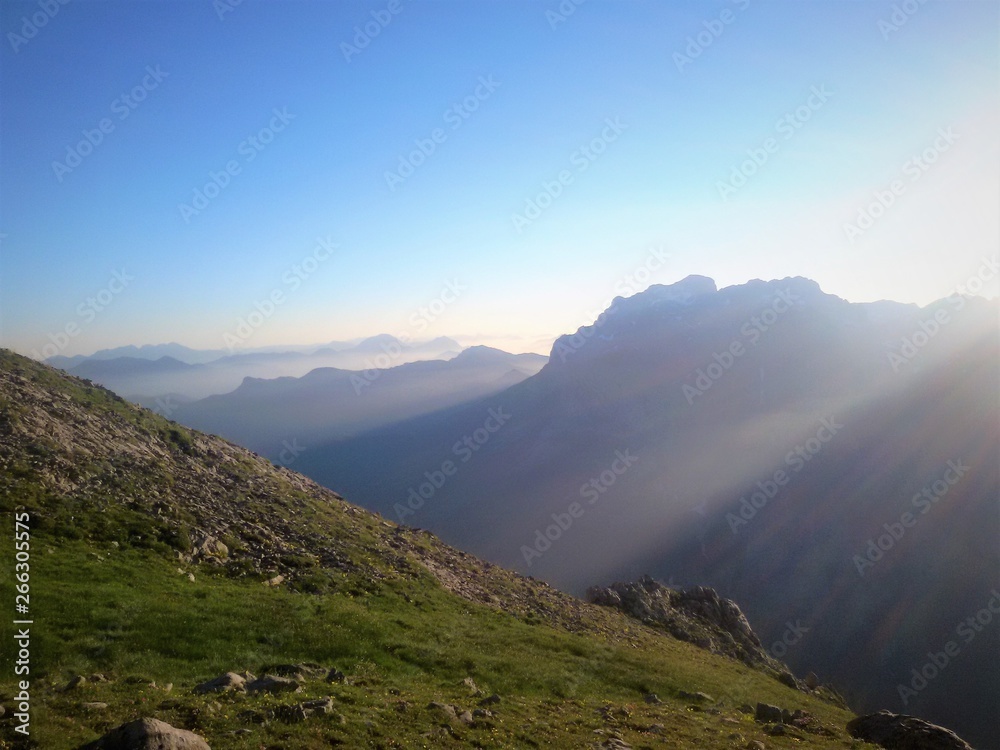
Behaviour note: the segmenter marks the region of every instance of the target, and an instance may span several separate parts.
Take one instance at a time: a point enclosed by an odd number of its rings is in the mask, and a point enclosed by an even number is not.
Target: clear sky
[[[60,354],[88,353],[109,346],[176,341],[196,348],[218,348],[258,306],[268,312],[248,319],[241,345],[305,344],[385,333],[434,336],[547,352],[552,337],[590,322],[613,296],[700,273],[724,284],[803,275],[852,302],[887,299],[924,304],[953,293],[996,256],[1000,239],[1000,110],[998,76],[1000,5],[992,0],[783,2],[740,0],[686,2],[382,0],[373,3],[237,0],[118,2],[5,0],[0,7],[0,342],[26,354],[58,339]],[[982,293],[997,295],[996,275]]]

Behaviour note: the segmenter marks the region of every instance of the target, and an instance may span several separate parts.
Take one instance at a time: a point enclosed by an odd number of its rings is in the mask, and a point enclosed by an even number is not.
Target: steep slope
[[[850,716],[827,690],[795,689],[766,665],[758,669],[669,636],[609,607],[593,606],[448,547],[426,532],[402,528],[358,508],[309,480],[224,441],[188,430],[96,387],[6,351],[0,351],[0,504],[6,517],[30,518],[30,645],[30,657],[17,656],[8,619],[3,634],[5,663],[29,658],[31,747],[74,748],[125,722],[148,716],[198,733],[214,748],[423,747],[730,747],[757,739],[772,747],[859,748],[843,729]],[[0,744],[8,748],[25,739],[17,733],[20,688],[9,670],[0,679]],[[691,642],[727,642],[717,621],[686,614],[683,637]],[[787,723],[757,722],[739,708],[759,701],[803,712]],[[0,596],[14,599],[12,533],[0,542],[4,571]],[[227,672],[244,672],[221,680],[238,687],[222,693],[200,684]],[[246,670],[274,675],[254,681]]]
[[[628,580],[648,572],[662,579],[710,586],[743,603],[759,634],[801,673],[811,669],[842,686],[857,706],[915,711],[957,729],[986,748],[993,741],[989,708],[1000,701],[1000,675],[990,666],[1000,641],[996,624],[967,641],[955,633],[962,621],[986,608],[1000,571],[1000,503],[997,302],[952,297],[925,308],[891,303],[849,304],[802,278],[749,284],[718,290],[710,279],[693,278],[616,301],[595,325],[559,339],[543,372],[495,397],[387,427],[350,440],[310,448],[295,468],[398,521],[431,529],[453,544],[581,594],[595,581]],[[920,691],[911,687],[929,655],[957,637],[962,657]],[[367,460],[378,446],[380,462]]]

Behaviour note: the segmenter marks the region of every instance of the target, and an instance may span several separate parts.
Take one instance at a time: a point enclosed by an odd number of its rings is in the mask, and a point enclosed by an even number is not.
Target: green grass
[[[843,731],[850,712],[784,686],[771,677],[649,629],[617,612],[591,607],[452,550],[427,534],[398,528],[234,445],[181,427],[77,380],[0,349],[0,529],[0,610],[6,611],[0,631],[0,750],[25,745],[13,730],[14,663],[13,513],[22,506],[31,514],[31,673],[32,715],[30,748],[77,748],[124,722],[148,715],[203,735],[214,750],[305,750],[315,748],[589,748],[615,733],[638,748],[742,748],[754,738],[772,747],[862,748]],[[350,678],[347,685],[310,679],[298,695],[194,695],[194,685],[228,671],[260,673],[263,664],[301,662],[339,668]],[[738,708],[761,701],[813,713],[830,734],[772,737]],[[462,681],[468,677],[502,701],[471,727],[427,706],[433,701],[472,710],[478,704]],[[192,535],[209,531],[230,547],[224,562],[191,562]],[[295,723],[282,718],[281,707],[330,695],[336,712]],[[492,596],[504,609],[478,604],[444,589],[430,569],[446,580],[472,586],[468,596]],[[72,677],[97,673],[110,679],[65,690]],[[715,705],[693,706],[682,695],[702,691],[716,698]],[[288,580],[274,588],[261,582],[279,572]],[[642,697],[652,691],[664,701],[650,706]],[[107,703],[104,709],[87,709],[87,702]]]
[[[124,721],[148,714],[209,737],[212,748],[427,747],[580,747],[601,737],[594,730],[617,731],[637,747],[719,747],[735,747],[728,735],[766,740],[768,747],[801,746],[802,742],[765,736],[758,725],[735,709],[760,700],[811,711],[841,736],[832,739],[807,736],[809,747],[852,747],[841,730],[850,714],[795,692],[764,676],[685,644],[636,629],[642,648],[527,623],[512,616],[462,600],[421,579],[387,583],[378,594],[315,596],[228,578],[207,566],[197,567],[195,582],[177,572],[177,565],[150,551],[100,549],[79,542],[56,545],[34,544],[32,576],[33,741],[42,748],[75,748]],[[195,696],[190,688],[225,671],[258,671],[263,664],[307,662],[342,669],[351,681],[347,686],[312,680],[303,694],[262,698],[243,695]],[[426,706],[431,701],[454,703],[471,710],[477,704],[461,681],[471,675],[482,690],[503,696],[494,719],[473,728],[451,721]],[[236,717],[243,711],[265,712],[277,705],[333,695],[337,713],[292,725],[276,719],[263,726]],[[702,691],[725,698],[720,715],[690,710],[678,691]],[[70,678],[99,672],[112,680],[63,692]],[[646,692],[656,692],[666,703],[650,707],[641,700]],[[598,711],[606,704],[625,712],[606,720]],[[108,710],[85,711],[82,702],[108,702]],[[4,674],[0,689],[10,695],[14,685]],[[13,597],[6,577],[1,600]],[[647,730],[661,723],[665,737]]]

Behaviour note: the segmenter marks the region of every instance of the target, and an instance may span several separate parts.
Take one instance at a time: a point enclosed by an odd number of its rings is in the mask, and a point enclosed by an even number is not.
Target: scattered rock
[[[758,740],[751,740],[746,746],[746,750],[765,750],[766,748],[765,744]]]
[[[108,678],[103,674],[99,673],[96,673],[89,676],[89,682],[99,683],[108,682]]]
[[[459,714],[458,717],[459,721],[467,725],[472,725],[474,722],[474,718],[472,712],[466,710]]]
[[[782,710],[775,706],[759,702],[756,707],[755,714],[756,721],[767,723],[781,723],[782,719]]]
[[[329,683],[346,683],[347,679],[345,674],[336,668],[331,668],[326,677],[326,681]]]
[[[210,535],[201,537],[193,543],[193,556],[212,557],[222,559],[228,557],[229,551],[228,547],[222,542],[215,537]]]
[[[80,750],[211,750],[205,739],[192,732],[176,728],[164,722],[150,718],[142,718],[122,725],[112,730],[99,739],[85,746]]]
[[[304,709],[319,713],[326,715],[334,713],[334,700],[330,697],[329,697],[307,701],[301,704]]]
[[[308,677],[320,677],[327,673],[326,669],[320,665],[315,663],[309,662],[310,663],[290,664],[279,664],[262,666],[261,670],[262,674],[267,674],[295,679],[301,681],[305,680]]]
[[[627,708],[623,707],[616,707],[612,705],[606,705],[597,710],[604,720],[609,721],[620,720],[624,721],[630,718],[631,714]]]
[[[610,737],[595,747],[599,748],[602,750],[632,750],[632,746],[619,737]]]
[[[649,693],[644,696],[644,701],[648,704],[661,704],[662,700],[658,696],[656,693]]]
[[[268,580],[264,582],[264,585],[272,587],[278,586],[285,581],[285,575],[279,574]]]
[[[478,705],[482,707],[498,704],[502,701],[498,694],[495,693],[481,700]]]
[[[238,674],[232,672],[228,672],[220,676],[197,685],[193,690],[194,693],[201,694],[219,692],[227,692],[231,691],[242,692],[246,692],[246,681]]]
[[[191,582],[195,582],[196,578],[195,578],[194,574],[189,572],[187,575],[187,579]]]
[[[819,684],[817,675],[813,672],[809,672],[805,678],[805,683],[807,687],[811,690],[815,690]]]
[[[247,691],[251,693],[265,692],[274,694],[286,692],[298,692],[302,688],[297,680],[266,674],[261,677],[246,685]]]
[[[876,713],[856,718],[847,724],[847,731],[852,737],[879,745],[890,750],[972,750],[971,746],[952,731],[912,716],[894,714],[888,711],[883,710]]]
[[[86,685],[88,681],[87,678],[79,675],[71,679],[65,687],[65,690],[70,690],[78,688]]]
[[[105,710],[108,708],[108,704],[103,702],[85,702],[81,704],[83,709],[88,710],[94,710],[96,711]]]
[[[477,708],[473,710],[472,715],[474,718],[489,719],[494,717],[493,712],[487,709],[481,708]]]
[[[477,696],[482,694],[482,691],[478,687],[474,681],[472,677],[468,677],[463,680],[463,684],[469,689],[470,695]]]
[[[447,718],[452,720],[457,719],[458,715],[455,707],[449,704],[445,704],[437,702],[430,702],[427,707],[429,709],[436,710],[444,714]]]
[[[787,671],[784,671],[779,674],[777,678],[779,682],[794,689],[798,689],[798,685],[794,675]]]

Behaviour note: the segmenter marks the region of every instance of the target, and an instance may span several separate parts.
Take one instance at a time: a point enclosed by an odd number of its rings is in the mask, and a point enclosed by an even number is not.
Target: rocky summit
[[[328,489],[233,444],[177,425],[96,386],[0,350],[0,502],[7,517],[27,515],[30,540],[30,672],[18,683],[10,670],[0,678],[0,748],[183,749],[366,747],[594,748],[661,747],[864,748],[846,729],[855,716],[830,692],[786,676],[789,670],[767,655],[739,607],[708,588],[676,591],[649,578],[596,590],[589,603],[454,549],[427,532],[398,525],[354,506]],[[0,597],[14,601],[14,578],[5,574]],[[2,540],[2,560],[14,560],[12,534]],[[4,636],[5,663],[13,663],[14,638]]]

